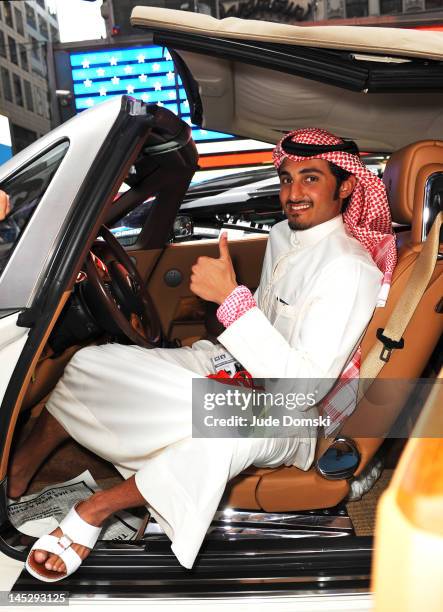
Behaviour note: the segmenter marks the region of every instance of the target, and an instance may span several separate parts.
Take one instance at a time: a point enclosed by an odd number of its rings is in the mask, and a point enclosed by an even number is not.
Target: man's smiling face
[[[278,171],[280,179],[280,202],[283,210],[287,216],[290,228],[294,230],[304,230],[325,222],[335,217],[340,213],[343,199],[350,195],[355,185],[355,177],[351,176],[343,182],[338,191],[336,177],[332,174],[328,161],[320,159],[313,159],[296,162],[286,158],[281,165]]]

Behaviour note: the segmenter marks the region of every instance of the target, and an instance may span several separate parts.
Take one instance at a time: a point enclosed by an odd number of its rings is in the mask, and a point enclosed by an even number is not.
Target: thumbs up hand
[[[220,259],[231,262],[231,258],[230,256],[228,244],[227,232],[222,232],[219,242],[219,259]]]
[[[192,267],[192,273],[190,279],[190,288],[193,293],[205,300],[221,304],[225,299],[237,286],[235,273],[229,251],[227,233],[223,232],[220,238],[219,245],[219,258],[213,258],[202,256],[198,258],[196,262]]]

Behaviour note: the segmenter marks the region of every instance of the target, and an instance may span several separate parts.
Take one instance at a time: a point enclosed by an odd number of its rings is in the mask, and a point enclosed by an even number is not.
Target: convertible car
[[[169,48],[186,90],[194,124],[275,144],[287,130],[314,125],[355,140],[363,151],[387,160],[384,174],[393,220],[398,226],[399,258],[386,308],[377,308],[362,340],[363,362],[374,351],[380,364],[377,381],[407,380],[407,392],[386,396],[387,384],[371,394],[372,385],[334,438],[319,437],[314,465],[306,473],[294,467],[249,469],[231,482],[192,571],[181,568],[169,548],[169,541],[151,518],[140,515],[143,525],[131,540],[101,540],[77,572],[57,586],[75,596],[177,597],[176,602],[194,598],[258,596],[277,600],[328,597],[327,609],[349,609],[349,597],[365,597],[369,593],[374,544],[374,510],[404,448],[417,419],[436,417],[442,352],[443,306],[443,264],[432,228],[441,218],[443,187],[443,34],[378,28],[330,27],[305,28],[235,19],[218,20],[202,15],[139,6],[132,13],[132,23],[146,34],[146,41]],[[213,306],[189,292],[190,268],[199,255],[218,256],[217,239],[206,236],[182,241],[170,240],[177,214],[199,162],[189,125],[163,107],[124,95],[81,113],[39,140],[0,167],[0,188],[10,195],[11,212],[0,224],[0,481],[0,550],[4,558],[22,562],[34,539],[14,527],[6,492],[8,466],[73,354],[86,345],[114,341],[147,347],[188,345],[200,338],[215,338],[219,332]],[[407,506],[402,520],[418,524],[441,550],[441,487],[420,488],[420,475],[406,468],[392,483],[404,493],[391,497],[391,516]],[[70,441],[38,469],[28,493],[71,479],[87,468],[102,487],[120,478],[113,467]],[[258,232],[229,243],[239,282],[256,289],[268,235]],[[139,231],[128,241],[121,240],[122,220],[150,201]],[[384,334],[404,301],[411,310],[396,341]],[[42,585],[23,571],[12,591],[40,591]],[[387,573],[391,565],[383,550],[384,535],[377,540],[377,558]],[[443,447],[437,444],[430,455],[432,466],[443,467]],[[417,464],[429,472],[425,447],[419,446]],[[248,199],[250,217],[260,213],[253,201],[263,206],[262,198]],[[407,600],[410,585],[407,581],[400,587]],[[395,546],[407,546],[399,531]],[[424,550],[417,550],[422,566]],[[411,559],[411,548],[401,558]],[[436,579],[431,588],[441,588]]]

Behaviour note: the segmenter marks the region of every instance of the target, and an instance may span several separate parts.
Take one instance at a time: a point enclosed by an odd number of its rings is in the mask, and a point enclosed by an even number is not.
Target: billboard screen
[[[189,103],[180,76],[175,70],[173,61],[167,48],[155,45],[137,45],[130,46],[104,46],[93,48],[63,46],[61,50],[55,52],[57,88],[71,91],[73,95],[71,111],[78,113],[102,103],[110,98],[126,94],[149,103],[161,105],[175,113],[191,126],[193,138],[199,151],[201,168],[214,170],[222,168],[245,167],[270,163],[272,145],[247,139],[238,138],[232,135],[203,129],[191,123]],[[68,118],[70,114],[64,114],[64,119]]]
[[[173,61],[167,49],[159,46],[148,46],[129,48],[114,48],[89,52],[71,53],[70,58],[76,110],[78,112],[96,105],[113,97],[127,94],[149,103],[155,103],[172,111],[190,124],[189,105],[180,77],[175,73]],[[193,137],[196,142],[231,139],[230,135],[204,130],[193,126]]]

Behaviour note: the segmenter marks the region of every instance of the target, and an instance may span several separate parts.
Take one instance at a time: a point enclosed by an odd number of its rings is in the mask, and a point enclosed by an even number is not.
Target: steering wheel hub
[[[86,270],[89,288],[93,296],[102,306],[117,328],[133,343],[146,348],[154,348],[161,345],[161,326],[157,311],[148,293],[144,289],[144,283],[134,263],[128,254],[109,229],[103,225],[99,232],[104,242],[100,242],[100,253],[105,261],[106,271],[98,270],[93,252],[89,253],[86,262]]]

